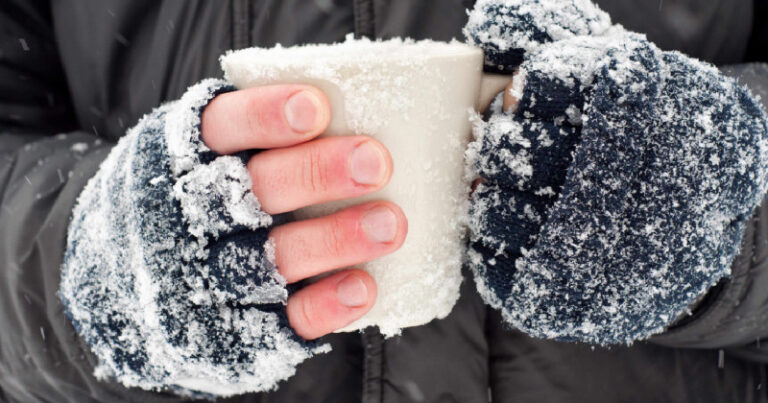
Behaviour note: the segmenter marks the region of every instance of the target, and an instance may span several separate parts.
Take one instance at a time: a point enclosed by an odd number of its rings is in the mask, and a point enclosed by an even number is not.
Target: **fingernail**
[[[368,291],[366,286],[363,281],[358,278],[357,276],[349,275],[337,284],[337,298],[340,303],[348,307],[358,307],[366,305],[368,301]]]
[[[379,148],[372,141],[365,141],[357,146],[350,155],[349,164],[350,175],[355,182],[366,185],[373,185],[381,182],[384,169],[384,156]]]
[[[369,239],[375,242],[390,242],[394,240],[397,232],[397,220],[395,215],[388,207],[380,206],[372,209],[364,213],[362,219],[362,227]]]
[[[285,117],[290,127],[295,131],[301,133],[308,132],[316,127],[319,113],[320,102],[316,95],[309,91],[300,91],[291,96],[286,102],[284,106],[284,111]]]

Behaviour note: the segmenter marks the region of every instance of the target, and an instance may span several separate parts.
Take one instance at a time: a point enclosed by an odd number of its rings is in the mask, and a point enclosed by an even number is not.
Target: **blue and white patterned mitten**
[[[200,140],[200,117],[203,109],[215,95],[235,89],[221,80],[205,80],[190,88],[180,100],[163,106],[142,118],[118,143],[80,195],[69,229],[67,248],[61,274],[60,297],[76,329],[100,362],[94,372],[99,379],[113,378],[126,386],[154,390],[169,390],[188,395],[222,396],[275,389],[277,382],[292,376],[298,363],[329,348],[306,342],[289,328],[285,308],[288,295],[284,280],[274,264],[273,246],[266,236],[277,218],[264,213],[251,190],[251,179],[242,159],[235,156],[219,156],[210,151]]]
[[[768,118],[760,103],[746,89],[711,66],[675,52],[663,52],[641,35],[611,25],[607,16],[586,0],[489,0],[477,2],[464,33],[486,51],[487,70],[517,71],[515,88],[521,101],[515,114],[497,110],[489,119],[475,122],[475,138],[467,153],[472,170],[485,180],[472,195],[470,217],[470,262],[480,294],[488,304],[500,310],[507,323],[536,337],[601,344],[631,343],[662,331],[691,306],[698,297],[730,272],[746,223],[768,188]]]

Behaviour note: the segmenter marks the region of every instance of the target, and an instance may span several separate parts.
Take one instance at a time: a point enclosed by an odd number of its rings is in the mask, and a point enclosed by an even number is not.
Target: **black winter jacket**
[[[173,396],[123,388],[120,384],[96,381],[92,374],[95,360],[67,320],[56,294],[67,226],[77,196],[119,137],[143,115],[162,102],[178,98],[188,86],[205,77],[220,76],[217,58],[226,49],[341,40],[347,32],[376,37],[405,36],[446,40],[459,37],[472,1],[247,1],[98,1],[60,2],[7,0],[0,4],[0,324],[0,400],[70,402],[103,401],[177,401]],[[404,331],[402,336],[385,340],[374,331],[326,336],[334,351],[306,361],[276,392],[233,398],[229,401],[362,401],[366,402],[595,401],[768,401],[765,368],[768,352],[759,340],[768,336],[768,204],[761,205],[746,230],[741,253],[732,266],[733,276],[712,289],[691,314],[650,342],[609,349],[533,339],[504,326],[498,313],[483,305],[467,275],[460,300],[449,318]],[[722,65],[766,59],[764,5],[745,0],[637,2],[599,1],[617,22],[644,33],[665,49],[674,49]],[[768,67],[760,63],[723,68],[768,100]]]

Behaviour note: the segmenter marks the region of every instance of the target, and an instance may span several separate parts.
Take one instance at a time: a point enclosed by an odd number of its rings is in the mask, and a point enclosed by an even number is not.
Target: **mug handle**
[[[509,75],[489,73],[483,73],[481,81],[479,94],[477,102],[475,106],[477,111],[481,112],[485,110],[500,91],[501,93],[512,80],[513,76]]]

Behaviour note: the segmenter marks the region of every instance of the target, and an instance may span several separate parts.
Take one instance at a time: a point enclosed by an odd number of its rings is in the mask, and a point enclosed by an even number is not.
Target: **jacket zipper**
[[[356,38],[366,37],[371,39],[375,38],[374,2],[374,0],[353,0],[354,28]]]
[[[364,352],[363,363],[363,384],[361,402],[366,403],[381,403],[383,399],[383,385],[384,340],[377,328],[368,328],[361,335]],[[232,0],[232,49],[242,49],[250,46],[250,0]],[[374,8],[373,0],[353,0],[354,27],[355,37],[359,38],[364,37],[375,39]]]
[[[232,0],[232,49],[242,49],[250,46],[249,30],[250,24],[250,7],[249,0]]]
[[[363,374],[362,403],[383,403],[383,369],[385,356],[384,351],[384,338],[375,326],[364,330],[361,336],[364,353],[363,362]],[[374,0],[353,0],[354,30],[356,38],[365,38],[376,39],[375,30]]]
[[[383,377],[384,355],[384,339],[377,327],[371,327],[364,330],[361,336],[364,353],[363,362],[363,384],[361,401],[364,403],[381,403],[383,400]]]

